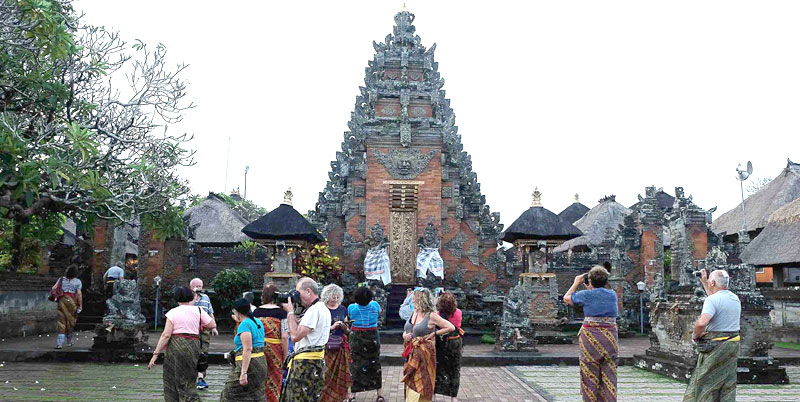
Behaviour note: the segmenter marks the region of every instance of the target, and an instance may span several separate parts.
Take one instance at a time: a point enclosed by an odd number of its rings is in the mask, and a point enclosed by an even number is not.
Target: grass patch
[[[495,344],[496,342],[495,338],[494,337],[490,335],[484,334],[481,338],[481,343],[486,344]]]
[[[775,347],[787,349],[796,350],[800,350],[800,344],[795,343],[783,342],[775,342]]]

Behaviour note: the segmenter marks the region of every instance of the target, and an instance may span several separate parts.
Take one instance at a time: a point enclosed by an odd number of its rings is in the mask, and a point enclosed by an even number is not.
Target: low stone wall
[[[0,277],[0,323],[0,337],[5,338],[34,335],[48,333],[55,333],[56,329],[57,315],[56,304],[47,299],[50,289],[57,279],[47,276],[20,274],[5,274]]]
[[[773,335],[775,341],[782,342],[800,343],[800,289],[795,287],[791,288],[762,288],[761,290],[765,297],[771,302],[773,309],[770,313],[770,317],[774,328]]]

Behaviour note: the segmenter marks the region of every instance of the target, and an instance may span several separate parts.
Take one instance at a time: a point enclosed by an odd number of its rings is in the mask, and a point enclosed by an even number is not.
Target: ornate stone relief
[[[465,234],[459,232],[456,236],[447,243],[444,248],[450,251],[452,255],[458,258],[462,257],[463,246],[468,238]]]
[[[424,154],[418,149],[405,148],[407,149],[392,149],[387,153],[383,153],[377,150],[373,150],[373,154],[380,163],[385,167],[387,171],[393,178],[398,179],[410,180],[416,178],[426,168],[430,161],[436,154],[437,150],[431,150]]]
[[[428,248],[438,248],[442,245],[438,234],[438,230],[432,222],[429,222],[426,227],[423,234],[423,239],[422,246]]]
[[[479,246],[477,242],[471,245],[465,253],[465,254],[473,265],[479,266],[480,264],[479,251]]]
[[[411,128],[409,124],[402,124],[400,127],[400,142],[403,147],[407,147],[411,144],[412,138]],[[428,162],[424,163],[426,167],[430,159],[428,159]],[[424,165],[423,168],[424,170]]]
[[[473,233],[478,234],[480,233],[480,224],[476,221],[469,219],[471,220],[467,220],[467,224],[470,229]]]

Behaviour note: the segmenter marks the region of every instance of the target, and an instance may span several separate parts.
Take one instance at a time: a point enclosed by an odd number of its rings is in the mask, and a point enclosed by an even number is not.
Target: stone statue
[[[92,349],[108,349],[118,352],[131,352],[147,339],[143,331],[147,321],[141,312],[140,294],[135,280],[122,279],[115,284],[113,296],[106,301],[107,313],[103,319],[103,323],[98,325],[95,330],[96,334]]]
[[[423,237],[419,238],[418,243],[420,250],[417,256],[416,263],[416,276],[420,285],[428,288],[440,287],[444,277],[444,264],[439,252],[441,245],[441,241],[438,235],[438,230],[432,222],[429,222],[424,231]]]
[[[368,248],[364,263],[365,276],[367,280],[376,280],[380,281],[385,285],[391,284],[391,277],[390,262],[387,250],[390,243],[385,236],[383,227],[378,222],[370,228],[370,233],[364,241]]]

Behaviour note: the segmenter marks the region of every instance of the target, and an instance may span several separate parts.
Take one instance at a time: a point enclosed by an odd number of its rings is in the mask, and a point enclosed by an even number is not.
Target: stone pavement
[[[681,401],[686,387],[683,383],[639,369],[632,367],[620,367],[618,371],[618,400],[626,402],[672,402]],[[516,374],[548,401],[569,402],[581,402],[579,383],[579,367],[517,366],[508,368],[511,372]],[[787,373],[790,378],[790,385],[738,385],[736,400],[740,402],[747,401],[794,402],[800,401],[800,366],[787,367]]]
[[[145,364],[63,363],[6,363],[0,367],[0,401],[101,401],[108,402],[131,401],[163,401],[162,384],[162,365],[148,371]],[[467,367],[462,370],[460,401],[476,401],[499,402],[515,401],[526,402],[546,402],[535,391],[507,368]],[[387,402],[403,402],[402,367],[383,367],[384,395]],[[216,401],[229,372],[229,366],[214,365],[209,368],[208,377],[210,388],[200,393],[203,401]],[[375,391],[359,394],[357,401],[375,401]],[[450,398],[439,397],[440,402]]]

